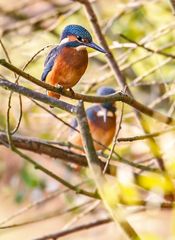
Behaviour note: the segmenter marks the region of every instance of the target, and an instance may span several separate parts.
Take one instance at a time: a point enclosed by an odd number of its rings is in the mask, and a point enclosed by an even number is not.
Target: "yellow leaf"
[[[140,197],[138,192],[136,188],[133,184],[121,184],[120,182],[120,190],[121,198],[125,203],[129,204],[138,203],[140,201]]]
[[[174,187],[172,182],[170,178],[167,176],[162,174],[154,173],[149,173],[139,176],[138,181],[141,186],[145,188],[150,190],[163,191],[164,193],[168,193],[173,191]]]
[[[119,191],[118,184],[114,183],[111,183],[107,182],[103,187],[103,191],[104,197],[105,199],[112,208],[117,206],[117,205],[119,201]]]
[[[143,240],[160,240],[162,239],[158,236],[154,234],[150,233],[146,233],[142,235],[141,238]]]

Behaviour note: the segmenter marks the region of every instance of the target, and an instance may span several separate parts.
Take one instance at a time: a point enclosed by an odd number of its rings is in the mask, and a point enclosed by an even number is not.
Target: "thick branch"
[[[117,207],[117,201],[115,207],[111,205],[110,201],[107,197],[105,191],[105,186],[106,188],[109,184],[106,180],[103,174],[103,172],[99,165],[99,160],[94,147],[92,138],[90,132],[89,126],[88,124],[86,115],[82,101],[80,101],[78,106],[77,107],[77,118],[79,125],[82,138],[83,146],[87,157],[88,165],[92,173],[92,176],[95,183],[100,196],[105,206],[115,223],[120,225],[124,232],[128,238],[133,240],[137,239],[139,240],[140,239],[136,232],[132,227],[125,217],[123,212],[122,211],[122,210]]]
[[[175,124],[175,119],[172,118],[162,114],[140,103],[133,98],[128,95],[123,93],[124,92],[118,92],[114,94],[103,97],[97,96],[89,96],[81,94],[76,93],[72,94],[65,90],[63,90],[65,96],[75,99],[90,102],[99,102],[97,103],[109,102],[120,101],[125,103],[131,106],[140,112],[141,112],[161,122],[172,125]],[[6,89],[11,90],[12,90],[23,95],[40,101],[53,106],[60,108],[69,112],[72,113],[75,111],[75,107],[72,105],[48,96],[34,91],[24,87],[18,85],[6,80],[2,79],[0,79],[0,86]],[[54,91],[58,88],[53,87]],[[42,81],[36,80],[40,82]]]
[[[60,159],[65,162],[74,163],[80,166],[85,167],[87,166],[87,160],[85,156],[57,147],[48,144],[40,139],[24,137],[16,135],[12,135],[12,140],[15,147],[25,150],[27,150],[40,154],[44,154],[51,157],[55,158]],[[124,159],[118,159],[118,161],[124,164],[127,164],[133,167],[146,171],[156,171],[156,169],[150,168],[146,166],[139,164],[137,164],[131,161],[128,161]],[[0,144],[8,144],[7,137],[6,133],[2,132],[0,132]],[[107,169],[107,173],[111,174],[110,167],[110,165]],[[105,165],[102,161],[101,165],[103,169]]]
[[[74,113],[75,107],[72,105],[62,101],[55,98],[49,97],[47,95],[36,92],[27,88],[11,82],[0,78],[0,86],[4,88],[5,89],[9,90],[13,90],[13,91],[21,94],[27,97],[34,99],[52,106],[57,107],[70,113]]]
[[[131,96],[129,97],[133,97],[133,96],[127,84],[125,76],[122,74],[117,62],[114,57],[108,46],[107,42],[102,32],[94,10],[89,0],[72,0],[79,2],[84,5],[88,14],[89,19],[91,22],[97,36],[102,45],[107,51],[107,57],[110,65],[113,71],[114,71],[115,77],[118,82],[120,86],[124,88],[127,87],[127,93]],[[163,160],[161,157],[161,155],[159,147],[156,143],[154,139],[149,139],[149,142],[150,148],[155,149],[156,149],[156,151],[153,151],[154,155],[157,159],[159,165],[162,170],[165,170],[165,168]],[[139,120],[140,124],[145,132],[147,132],[147,130],[143,123],[143,119],[139,112],[137,112],[135,111],[137,119]]]
[[[15,147],[25,150],[28,150],[34,152],[38,154],[43,154],[47,155],[51,157],[60,159],[66,162],[73,163],[74,163],[80,166],[85,167],[87,166],[87,160],[85,156],[57,147],[48,144],[41,140],[35,138],[31,138],[19,136],[14,136],[13,134],[12,139],[13,143]],[[7,135],[5,133],[1,132],[0,133],[0,145],[3,143],[8,143]],[[104,163],[100,161],[100,165],[101,164],[103,168],[105,165]],[[107,172],[110,173],[110,169],[108,168]]]

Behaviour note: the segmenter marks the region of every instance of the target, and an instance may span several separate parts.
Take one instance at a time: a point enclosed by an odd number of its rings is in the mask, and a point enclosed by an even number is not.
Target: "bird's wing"
[[[97,118],[97,114],[100,109],[101,109],[99,105],[96,105],[92,106],[86,110],[86,112],[88,120],[92,122],[96,122]]]
[[[95,105],[91,107],[86,110],[87,117],[89,121],[94,122],[96,122],[97,118],[97,116],[96,116],[98,111],[100,110],[100,106],[99,105]],[[75,117],[74,119],[72,119],[71,123],[70,123],[73,128],[77,128],[78,127],[78,123]],[[72,128],[70,134],[71,135],[75,133],[77,134],[77,132],[75,132]]]
[[[52,50],[51,50],[47,56],[45,61],[44,64],[44,70],[42,74],[41,79],[42,81],[46,81],[45,80],[48,74],[51,70],[54,64],[54,62],[56,58],[60,51],[60,50],[59,46],[54,47]]]

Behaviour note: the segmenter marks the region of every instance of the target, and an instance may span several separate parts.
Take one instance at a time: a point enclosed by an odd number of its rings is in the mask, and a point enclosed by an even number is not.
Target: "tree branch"
[[[120,138],[117,139],[118,142],[130,142],[140,140],[149,139],[147,138],[157,137],[163,134],[165,134],[169,132],[175,131],[175,127],[173,127],[160,131],[148,134],[136,136],[132,137]]]
[[[105,206],[115,223],[120,225],[124,232],[129,238],[133,240],[137,239],[139,240],[140,238],[136,232],[129,223],[126,219],[123,212],[121,208],[119,209],[117,205],[118,205],[116,201],[115,206],[115,207],[111,205],[109,197],[106,196],[105,188],[108,188],[110,183],[107,182],[103,174],[103,172],[100,166],[99,165],[99,160],[96,153],[93,143],[86,115],[82,101],[80,101],[77,107],[77,118],[79,125],[82,138],[83,146],[87,157],[88,165],[92,173],[93,180],[94,180],[98,191]],[[114,193],[116,193],[117,194],[118,193],[114,191]]]
[[[127,84],[125,76],[122,73],[118,65],[118,64],[109,48],[106,40],[101,30],[97,17],[89,0],[72,0],[79,2],[84,5],[86,10],[88,14],[88,17],[90,21],[101,44],[106,50],[107,52],[107,56],[109,64],[114,73],[114,75],[117,81],[122,88],[127,87],[127,93],[132,97],[133,97],[132,93],[129,88]],[[156,158],[160,168],[165,171],[165,168],[163,160],[161,156],[161,152],[158,145],[157,144],[154,139],[149,139],[149,145],[152,151],[154,149],[156,150],[152,152]],[[146,127],[143,123],[144,120],[140,113],[135,111],[136,116],[144,132],[147,132],[147,128]]]
[[[169,0],[170,4],[172,8],[173,15],[175,15],[175,0]]]
[[[35,138],[23,137],[18,135],[14,135],[13,134],[12,139],[14,146],[21,149],[30,151],[34,152],[38,154],[44,154],[50,157],[56,158],[66,162],[73,163],[83,167],[87,167],[88,166],[86,157],[85,155],[81,155],[68,150],[53,146],[40,139]],[[137,164],[128,160],[128,161],[124,159],[118,159],[119,162],[130,165],[130,166],[146,171],[151,171],[155,172],[157,170],[146,166],[139,164]],[[2,144],[6,146],[8,146],[7,136],[5,132],[0,132],[0,144]],[[106,172],[111,175],[110,167],[109,165]],[[102,168],[104,168],[105,164],[104,162],[99,163],[101,164]]]
[[[47,235],[42,237],[36,238],[33,240],[46,240],[50,239],[55,240],[61,237],[66,236],[68,235],[76,232],[85,230],[105,224],[110,223],[112,221],[111,218],[106,218],[104,219],[98,220],[85,224],[80,225],[75,227],[69,228],[68,230],[64,230],[59,232]]]
[[[100,96],[89,96],[81,94],[75,93],[72,95],[69,91],[63,90],[63,92],[62,92],[62,90],[58,92],[60,93],[65,93],[62,95],[69,97],[73,99],[86,101],[95,103],[94,102],[98,103],[111,102],[120,101],[125,103],[139,111],[157,120],[166,124],[174,125],[175,123],[175,119],[160,113],[150,108],[149,108],[128,95],[122,92],[117,92],[117,93],[102,97]],[[49,97],[47,95],[39,93],[22,86],[20,86],[4,79],[0,79],[0,86],[8,90],[12,90],[23,95],[53,106],[60,108],[71,113],[74,113],[75,109],[74,105],[69,104],[57,99]],[[51,88],[54,88],[50,91],[54,91],[57,92],[58,88],[52,87],[51,85],[45,84],[49,86],[49,91],[51,86]],[[40,82],[42,81],[36,80]]]
[[[34,91],[22,86],[16,84],[6,80],[0,78],[0,86],[7,90],[12,90],[17,93],[19,93],[25,96],[39,101],[47,104],[59,108],[68,112],[72,114],[74,113],[75,107],[75,106],[57,99],[56,98],[48,97],[47,95],[40,93]]]

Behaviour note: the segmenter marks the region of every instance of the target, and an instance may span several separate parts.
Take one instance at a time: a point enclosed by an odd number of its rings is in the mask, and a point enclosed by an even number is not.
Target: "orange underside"
[[[75,50],[70,49],[66,49],[63,53],[58,56],[52,69],[48,74],[46,78],[46,83],[56,86],[59,85],[64,87],[65,88],[71,88],[78,83],[78,82],[86,70],[88,61],[86,49],[82,54]],[[48,95],[54,97],[59,98],[59,94],[51,92],[48,92]],[[68,54],[70,55],[68,58]]]
[[[53,97],[59,99],[60,98],[60,94],[56,93],[57,92],[48,91],[47,94],[48,96]]]
[[[115,134],[116,126],[116,120],[115,118],[112,118],[104,124],[105,127],[97,125],[96,123],[96,125],[89,121],[89,125],[91,134],[93,139],[97,141],[96,143],[94,140],[94,146],[96,150],[96,151],[101,150],[102,150],[105,148],[101,145],[108,146],[111,144],[111,143]],[[80,134],[76,132],[76,133],[73,134],[69,141],[73,144],[77,146],[82,147],[82,140]],[[83,152],[80,150],[76,150],[76,152]],[[103,145],[98,144],[97,142],[101,143]]]

